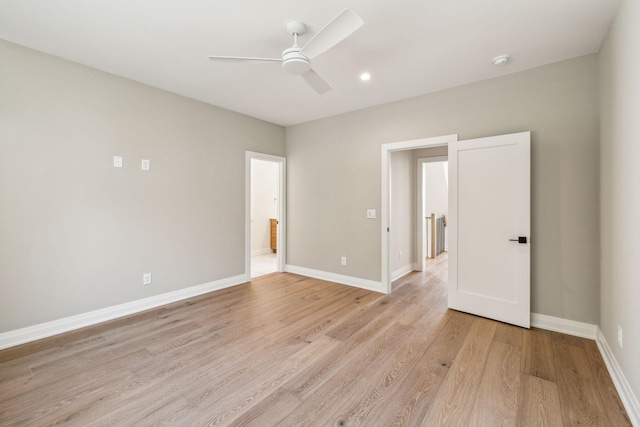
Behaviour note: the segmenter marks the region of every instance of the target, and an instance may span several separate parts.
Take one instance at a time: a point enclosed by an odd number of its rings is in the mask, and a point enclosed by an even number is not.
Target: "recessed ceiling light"
[[[506,55],[501,55],[494,58],[493,61],[494,65],[498,66],[502,66],[507,64],[509,62],[510,58],[510,56],[505,54]]]
[[[366,72],[364,72],[360,75],[360,79],[363,81],[367,81],[371,79],[371,77],[370,73]]]

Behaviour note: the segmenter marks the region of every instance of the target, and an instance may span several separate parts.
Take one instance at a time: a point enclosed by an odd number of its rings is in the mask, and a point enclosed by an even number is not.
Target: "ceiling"
[[[620,0],[322,0],[1,0],[0,5],[0,38],[159,88],[285,126],[291,125],[407,98],[597,52]],[[278,63],[248,62],[211,62],[206,55],[280,57],[282,51],[293,44],[285,29],[287,21],[298,20],[306,23],[308,33],[300,38],[301,45],[346,7],[354,11],[364,20],[364,25],[344,41],[312,61],[314,70],[333,86],[333,91],[318,96],[300,77],[283,72]],[[493,66],[492,59],[503,53],[511,54],[512,62],[502,67]],[[363,71],[371,72],[372,79],[365,83],[358,78]]]

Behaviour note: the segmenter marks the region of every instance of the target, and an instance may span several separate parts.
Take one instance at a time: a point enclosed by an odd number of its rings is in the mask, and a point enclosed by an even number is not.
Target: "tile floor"
[[[251,276],[252,278],[275,272],[277,271],[277,262],[275,253],[270,253],[251,257]]]

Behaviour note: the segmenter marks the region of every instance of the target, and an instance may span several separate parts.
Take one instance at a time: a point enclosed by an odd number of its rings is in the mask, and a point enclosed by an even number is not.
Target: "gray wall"
[[[640,39],[640,1],[626,0],[622,4],[599,53],[601,140],[601,219],[602,261],[601,284],[601,329],[636,397],[640,399],[640,365],[637,360],[640,353],[640,334],[637,329],[640,324],[640,271],[638,267],[640,252],[640,152],[639,136],[640,132],[640,51],[637,44]],[[619,348],[617,341],[617,325],[623,328],[623,348]]]
[[[380,208],[380,144],[457,133],[464,139],[532,130],[532,312],[592,323],[599,323],[599,263],[598,154],[597,68],[595,54],[511,75],[287,128],[286,147],[288,162],[288,264],[380,281],[380,222],[365,219],[366,207]],[[347,253],[352,261],[346,268],[339,265],[339,255]]]
[[[0,40],[0,332],[7,331],[229,277],[244,273],[244,209],[245,149],[284,156],[284,128],[169,93],[21,47]],[[124,156],[124,169],[112,168],[112,156]],[[142,287],[142,273],[153,273],[153,285]],[[140,160],[151,159],[151,172],[140,171]]]

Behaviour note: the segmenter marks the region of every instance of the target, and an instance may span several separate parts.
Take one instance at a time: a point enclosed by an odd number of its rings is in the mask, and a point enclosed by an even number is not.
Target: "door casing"
[[[387,294],[391,292],[391,285],[389,251],[390,242],[389,238],[390,216],[391,209],[390,204],[391,199],[390,194],[390,156],[391,152],[443,146],[447,146],[450,142],[459,140],[457,134],[442,136],[381,144],[381,211],[380,216],[381,220],[381,291]]]

